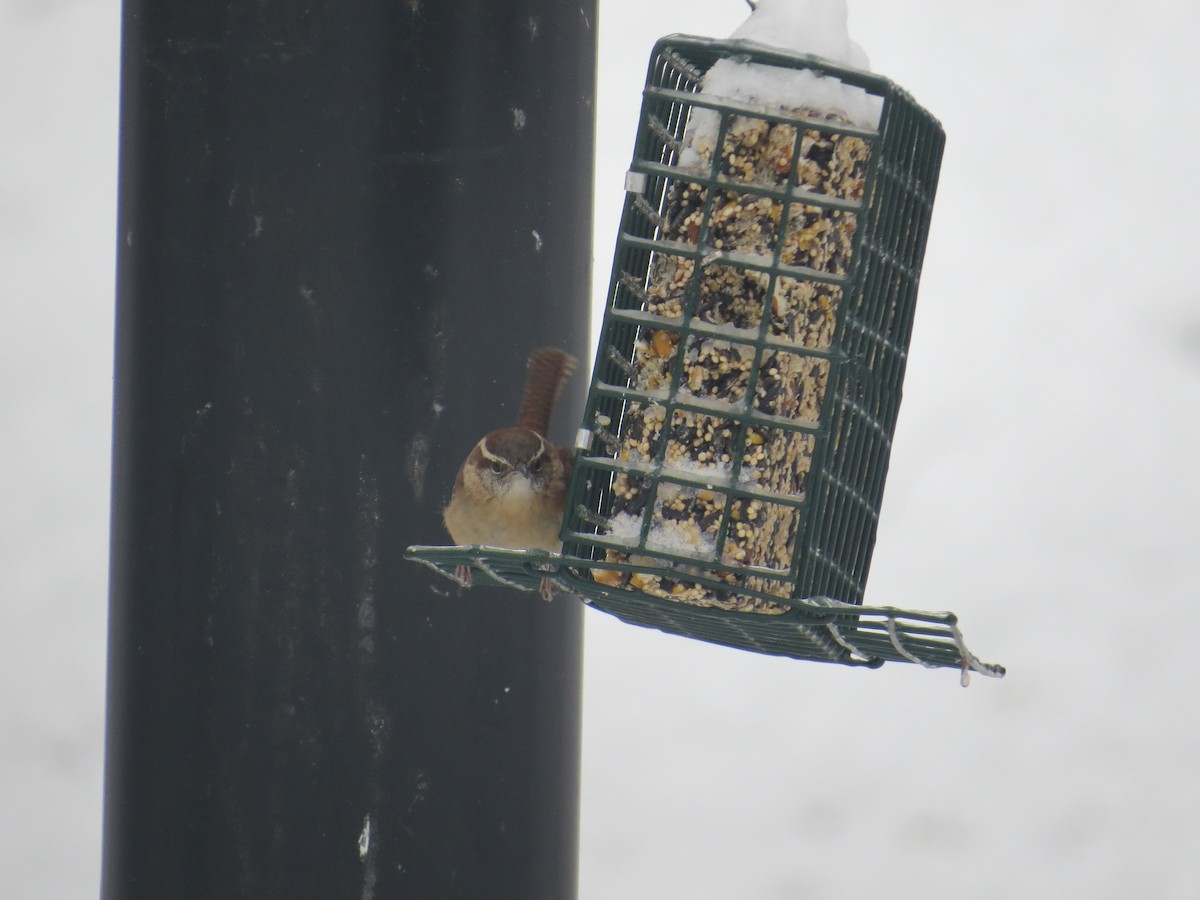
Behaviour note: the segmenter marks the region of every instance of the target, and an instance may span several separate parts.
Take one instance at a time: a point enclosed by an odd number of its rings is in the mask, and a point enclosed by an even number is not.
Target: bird
[[[445,526],[456,545],[482,545],[511,549],[539,549],[557,553],[563,548],[559,535],[573,463],[571,450],[550,441],[546,436],[553,407],[562,389],[577,365],[576,357],[558,348],[540,347],[529,354],[522,402],[515,426],[490,431],[473,447],[457,474],[450,499],[442,514]],[[465,587],[470,585],[470,566],[457,566],[456,577]],[[553,593],[553,582],[544,578],[539,589],[543,598],[549,600]]]

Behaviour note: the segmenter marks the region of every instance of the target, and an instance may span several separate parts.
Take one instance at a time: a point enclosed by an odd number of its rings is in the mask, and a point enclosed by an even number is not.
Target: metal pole
[[[446,541],[439,517],[458,464],[481,434],[514,418],[528,349],[552,343],[587,356],[596,4],[548,0],[124,2],[112,556],[103,894],[104,898],[570,898],[576,893],[581,606],[503,591],[448,592],[445,580],[401,558],[407,544]],[[569,386],[553,436],[566,441],[581,417],[582,384]]]

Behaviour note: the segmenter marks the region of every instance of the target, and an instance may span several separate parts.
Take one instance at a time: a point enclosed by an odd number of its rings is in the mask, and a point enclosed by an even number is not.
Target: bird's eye
[[[544,466],[544,460],[539,459],[534,461],[530,465],[530,470],[534,473],[540,473]]]
[[[497,461],[493,461],[491,464],[491,469],[493,473],[498,474],[502,474],[505,468],[505,466],[501,462]]]

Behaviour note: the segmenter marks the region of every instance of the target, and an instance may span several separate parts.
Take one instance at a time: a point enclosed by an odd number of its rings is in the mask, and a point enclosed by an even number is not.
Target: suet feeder
[[[939,122],[887,78],[747,42],[673,36],[659,40],[652,54],[607,300],[567,504],[561,555],[482,548],[411,548],[409,555],[450,575],[458,564],[472,565],[478,580],[535,590],[544,577],[624,621],[733,647],[796,658],[875,666],[892,659],[1002,676],[1003,668],[981,662],[966,649],[952,615],[862,606],[899,402],[918,284],[944,141]],[[795,102],[764,102],[754,95],[795,90]]]

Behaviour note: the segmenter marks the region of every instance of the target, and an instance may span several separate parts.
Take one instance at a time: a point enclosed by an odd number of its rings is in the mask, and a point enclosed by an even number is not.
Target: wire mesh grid
[[[904,366],[919,273],[944,137],[939,124],[887,79],[739,43],[674,37],[661,40],[652,57],[601,340],[584,423],[589,433],[576,461],[564,552],[603,563],[622,560],[626,552],[677,567],[703,562],[737,592],[755,585],[774,597],[823,596],[861,603],[873,543]],[[811,71],[866,91],[881,101],[878,129],[817,116],[810,110],[764,110],[702,93],[705,72],[722,59]],[[753,119],[790,138],[787,178],[767,183],[730,173],[729,136]],[[671,497],[715,494],[708,507],[710,538],[692,549],[656,539],[664,490]],[[715,345],[735,359],[751,361],[741,383],[717,400],[688,378],[698,353]],[[800,167],[814,158],[813,146],[859,147],[859,177],[838,186],[805,183]],[[731,195],[743,209],[756,206],[778,221],[774,239],[747,252],[721,235]],[[759,308],[744,321],[714,321],[705,308],[729,281],[756,280]],[[751,561],[729,542],[752,508],[775,518],[775,553]],[[698,466],[672,445],[679,423],[701,423],[706,436],[723,436],[724,466]],[[780,326],[779,296],[799,284],[828,321],[797,336]],[[764,444],[804,460],[780,483],[761,485],[748,475],[752,453]],[[687,130],[700,111],[720,117],[715,144],[704,171],[685,163]],[[801,248],[809,223],[839,234],[818,257],[789,257],[787,237],[798,228]],[[651,302],[656,279],[675,263],[684,276],[676,308]],[[638,371],[657,344],[671,357],[668,376],[648,388]],[[782,371],[809,376],[788,410],[771,403]],[[630,432],[639,428],[655,432],[631,453]],[[690,200],[700,210],[684,230],[678,224]],[[636,527],[614,528],[614,512],[633,515]],[[643,424],[651,407],[661,426],[649,430]]]

